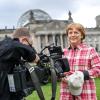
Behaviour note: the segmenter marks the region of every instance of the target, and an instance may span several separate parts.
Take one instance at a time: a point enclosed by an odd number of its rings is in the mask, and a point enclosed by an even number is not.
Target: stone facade
[[[34,43],[35,44],[33,44],[37,51],[38,52],[40,52],[43,47],[53,43],[56,45],[61,45],[63,49],[64,48],[68,46],[67,37],[65,31],[65,29],[68,24],[73,22],[73,18],[71,17],[71,13],[69,10],[68,16],[68,20],[59,20],[53,19],[45,12],[41,10],[37,9],[33,10],[30,10],[24,13],[19,19],[18,23],[18,27],[25,27],[29,28],[30,32],[30,33],[32,36]],[[100,27],[97,27],[100,25],[98,25],[94,28],[86,28],[86,35],[85,42],[92,46],[96,48],[96,49],[100,54]],[[12,36],[12,32],[16,29],[1,29],[0,32],[0,39],[3,39],[5,35]],[[67,15],[66,16],[67,18]]]

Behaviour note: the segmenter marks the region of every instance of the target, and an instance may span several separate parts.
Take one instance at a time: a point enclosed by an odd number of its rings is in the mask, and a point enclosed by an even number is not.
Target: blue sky
[[[66,19],[67,21],[68,17],[68,11],[70,10],[72,12],[72,16],[75,22],[81,23],[82,24],[86,27],[95,27],[96,25],[95,21],[95,17],[98,15],[100,15],[100,0],[0,0],[0,28],[5,28],[6,25],[8,28],[12,28],[14,25],[16,28],[17,22],[20,16],[28,10],[33,9],[39,9],[43,10],[49,14],[52,18],[53,19]]]

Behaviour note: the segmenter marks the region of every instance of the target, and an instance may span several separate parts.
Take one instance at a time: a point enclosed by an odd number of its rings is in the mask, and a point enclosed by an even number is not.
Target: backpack
[[[11,43],[12,39],[10,37],[6,37],[1,41],[0,42],[0,62],[2,63],[3,60],[6,59],[6,52],[8,52],[8,51],[11,47]],[[6,83],[7,77],[7,72],[6,71],[2,71],[2,67],[1,69],[2,66],[0,66],[0,94],[5,92],[7,89],[7,81]]]

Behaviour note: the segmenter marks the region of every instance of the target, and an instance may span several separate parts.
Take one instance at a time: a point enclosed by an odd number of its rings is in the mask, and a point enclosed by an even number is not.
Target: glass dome
[[[33,9],[35,10],[29,10],[24,13],[19,19],[17,25],[18,27],[23,26],[28,23],[29,23],[30,20],[51,20],[51,18],[48,13],[47,13],[42,10],[38,9]]]

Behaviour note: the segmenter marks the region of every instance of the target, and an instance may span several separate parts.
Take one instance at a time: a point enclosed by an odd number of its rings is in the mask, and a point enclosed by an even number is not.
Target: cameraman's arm
[[[39,61],[39,57],[35,49],[32,47],[28,45],[23,44],[19,42],[15,42],[14,45],[15,46],[15,50],[18,50],[16,52],[23,57],[23,59],[29,62],[37,63]]]

